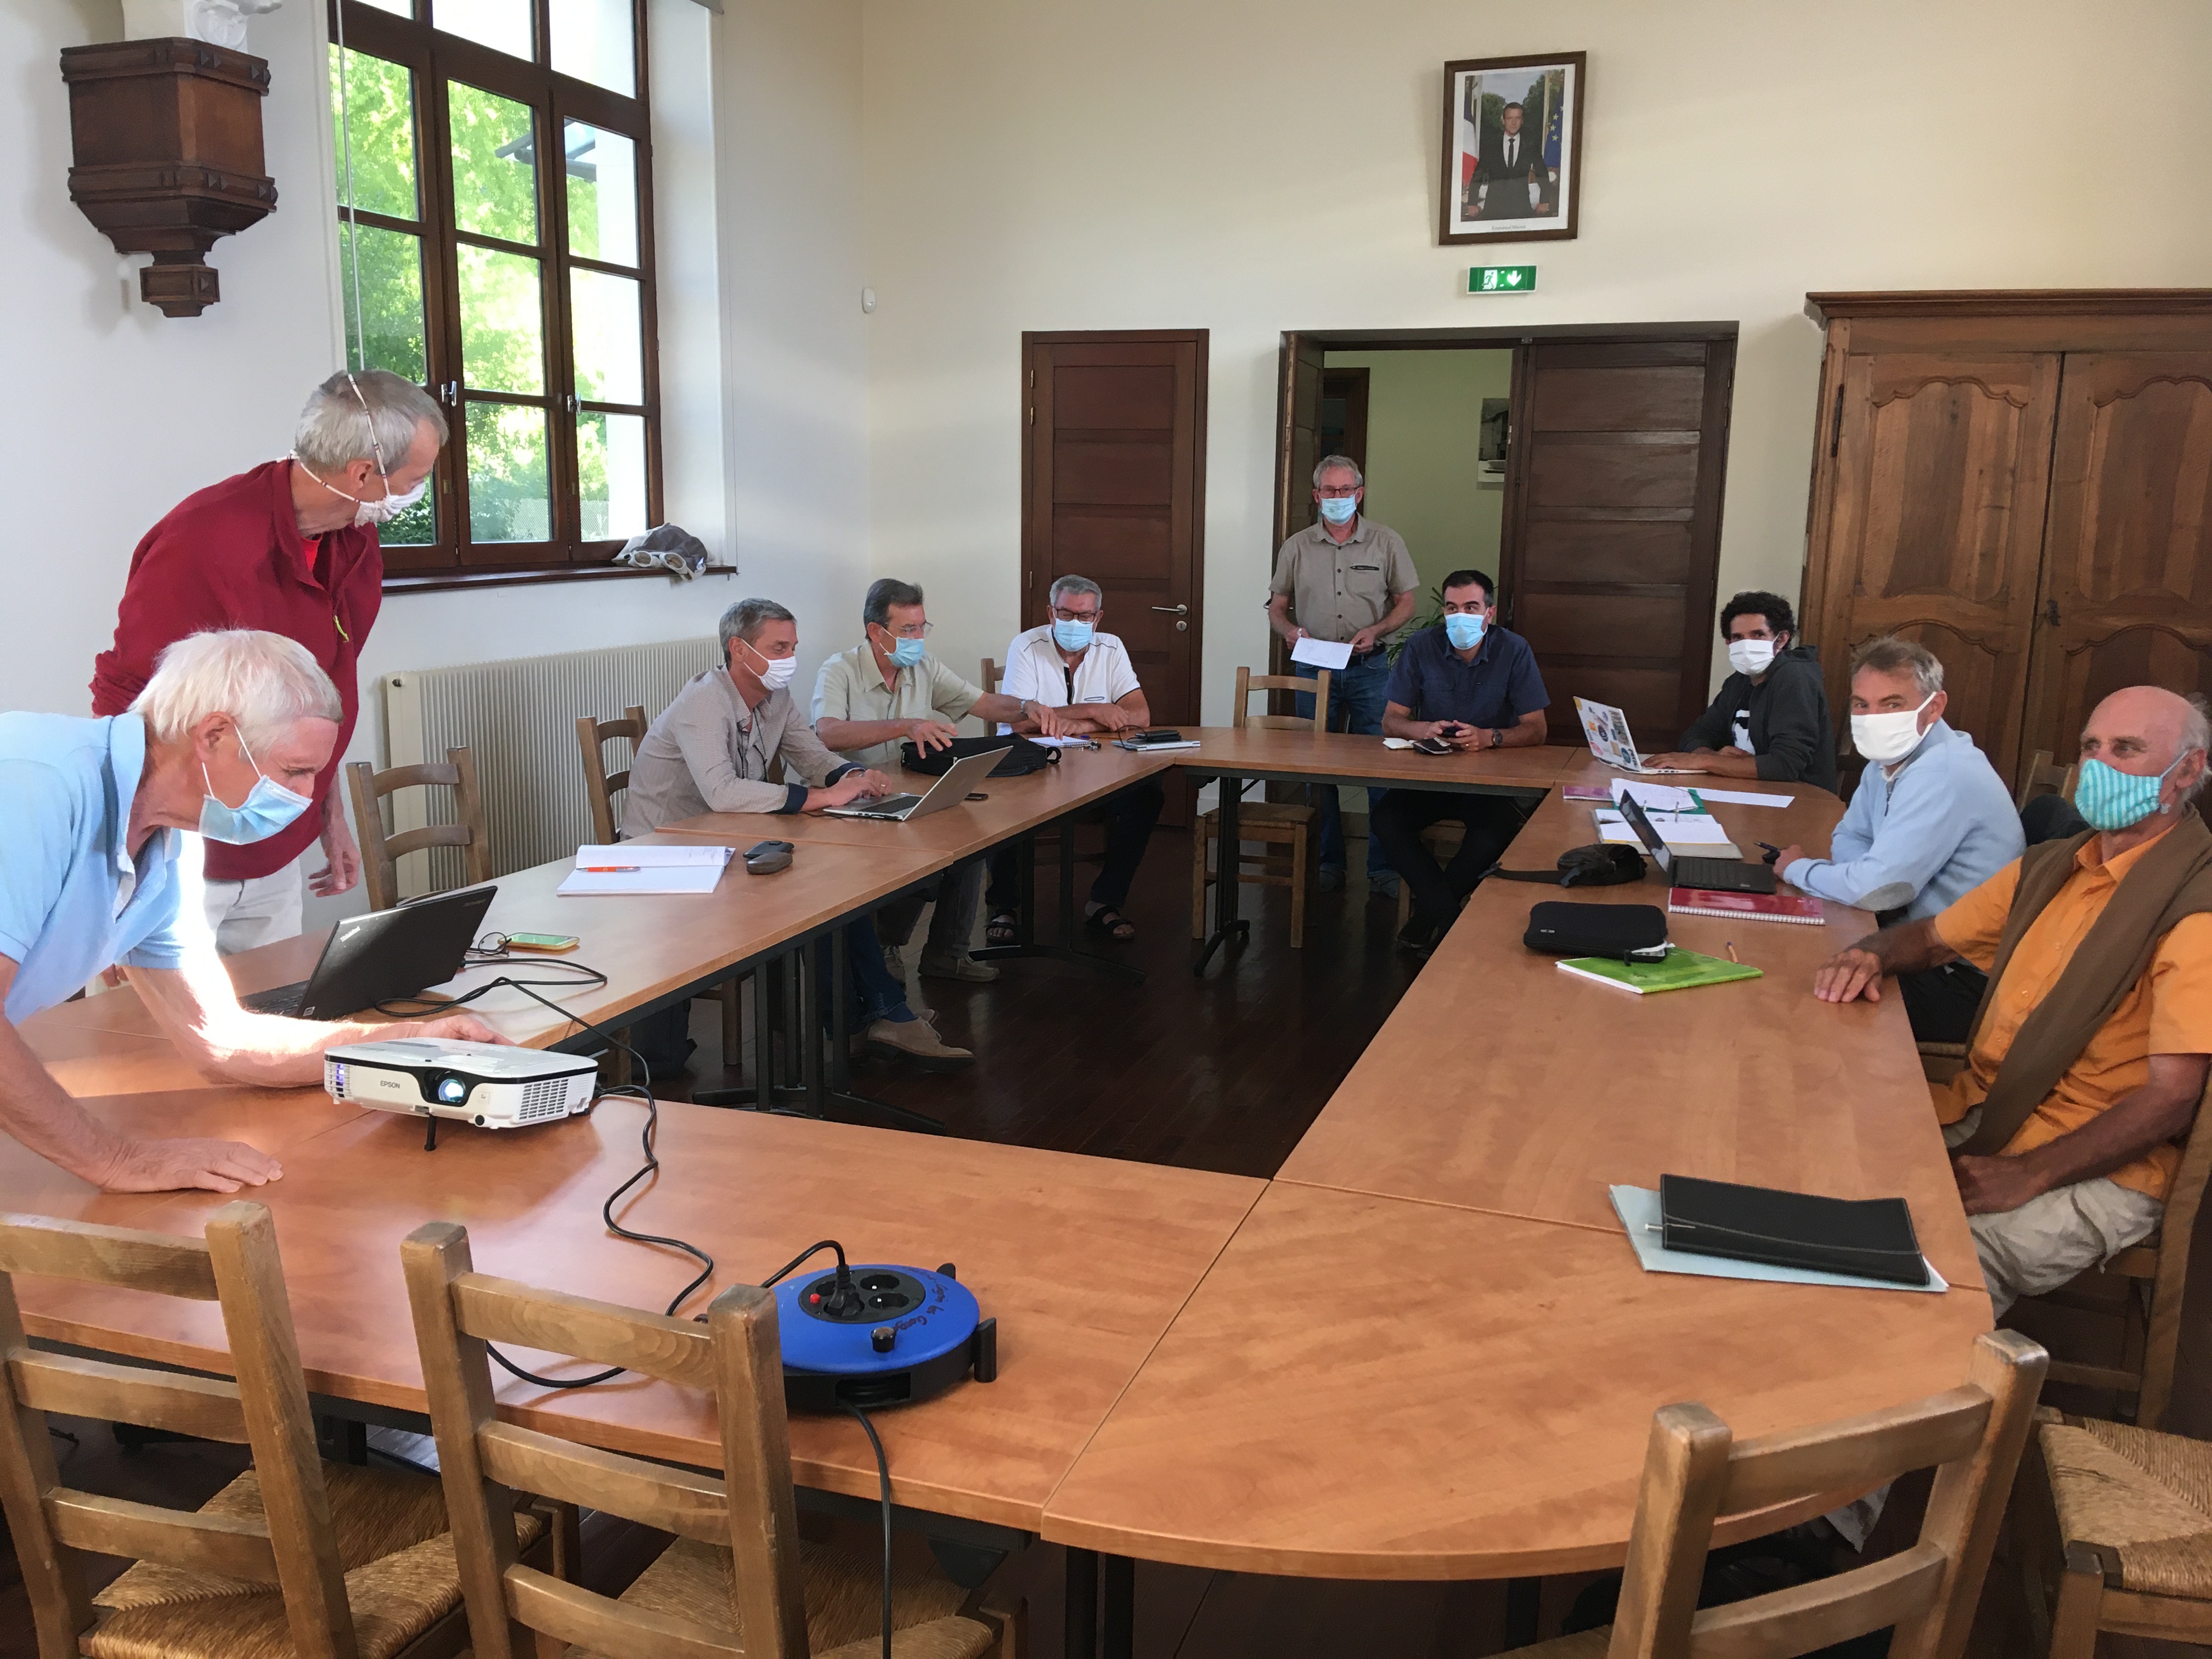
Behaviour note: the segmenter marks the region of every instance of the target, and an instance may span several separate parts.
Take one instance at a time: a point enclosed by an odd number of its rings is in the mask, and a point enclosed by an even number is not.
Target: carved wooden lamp
[[[265,174],[260,110],[270,78],[265,60],[210,40],[171,36],[64,48],[62,74],[70,91],[74,157],[68,181],[72,199],[121,253],[151,252],[155,263],[141,270],[141,296],[170,317],[193,316],[219,299],[218,276],[204,258],[216,239],[246,228],[273,210],[277,198],[274,181]]]

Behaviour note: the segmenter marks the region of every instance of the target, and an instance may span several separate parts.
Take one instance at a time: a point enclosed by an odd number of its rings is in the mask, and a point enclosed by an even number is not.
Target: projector
[[[436,1037],[360,1042],[335,1046],[325,1051],[325,1087],[333,1100],[399,1113],[462,1121],[489,1128],[511,1128],[563,1119],[586,1110],[597,1093],[597,1063],[588,1057]]]

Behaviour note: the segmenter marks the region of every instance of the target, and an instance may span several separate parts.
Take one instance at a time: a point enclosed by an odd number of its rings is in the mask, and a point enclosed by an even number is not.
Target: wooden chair
[[[993,658],[986,657],[981,659],[981,685],[987,693],[996,694],[1003,679],[1003,671]],[[1063,830],[1045,830],[1035,838],[1035,846],[1040,859],[1048,851],[1056,861]],[[1085,850],[1079,845],[1073,855],[1078,864],[1104,862],[1103,825],[1097,825],[1101,831],[1099,844],[1095,850]],[[1081,826],[1079,823],[1067,830],[1069,834]],[[988,727],[995,731],[995,724]]]
[[[576,717],[575,725],[589,811],[597,845],[610,846],[617,842],[618,822],[612,795],[629,787],[630,770],[607,773],[603,745],[619,738],[629,741],[633,757],[650,726],[642,705],[629,705],[620,720],[603,720],[589,714]],[[714,1001],[720,1008],[722,1060],[725,1067],[734,1071],[739,1065],[742,1048],[741,988],[750,975],[738,975],[697,999]],[[629,1054],[619,1048],[612,1051],[611,1080],[617,1085],[629,1083],[631,1071]],[[616,1034],[624,1043],[630,1040],[627,1026]]]
[[[2074,800],[2079,775],[2079,763],[2060,766],[2055,763],[2051,751],[2039,750],[2022,773],[2015,799],[2015,810],[2024,810],[2032,799],[2046,793],[2057,793],[2070,804]]]
[[[792,1659],[852,1644],[853,1656],[878,1650],[880,1562],[820,1547],[798,1535],[775,1298],[761,1287],[732,1285],[713,1301],[704,1324],[548,1291],[474,1272],[465,1229],[443,1221],[416,1229],[401,1251],[477,1659],[523,1659],[563,1642],[616,1659],[707,1658]],[[715,1397],[723,1449],[723,1480],[562,1440],[499,1420],[486,1352],[488,1341],[548,1350],[635,1371]],[[676,1540],[617,1601],[562,1582],[519,1559],[506,1522],[519,1491],[559,1497],[676,1534]],[[1016,1658],[1022,1610],[970,1619],[961,1589],[936,1572],[903,1574],[894,1595],[895,1653],[933,1659]]]
[[[1310,854],[1317,809],[1309,805],[1250,800],[1239,805],[1239,840],[1261,842],[1265,851],[1249,855],[1240,848],[1221,851],[1224,874],[1233,866],[1240,881],[1291,889],[1291,942],[1293,948],[1303,947],[1306,891],[1311,875]],[[1232,725],[1326,734],[1331,672],[1321,669],[1311,680],[1294,676],[1255,675],[1244,666],[1237,668]],[[1205,939],[1206,887],[1218,878],[1211,868],[1208,848],[1218,842],[1218,808],[1198,815],[1192,830],[1192,938]],[[1315,697],[1312,718],[1249,713],[1249,697],[1254,690],[1307,692]],[[1224,779],[1223,788],[1238,787],[1237,780]]]
[[[1422,831],[1419,840],[1441,866],[1458,853],[1464,839],[1465,825],[1458,820],[1439,820]],[[1399,888],[1397,925],[1401,931],[1411,918],[1412,901],[1411,885],[1404,881],[1401,873]]]
[[[1964,1043],[1923,1041],[1916,1044],[1927,1081],[1936,1084],[1947,1083],[1965,1067],[1968,1055],[1968,1046]]]
[[[1655,1414],[1614,1625],[1515,1650],[1528,1659],[1643,1659],[1649,1655],[1705,1659],[1745,1656],[1785,1659],[1893,1625],[1892,1659],[1954,1659],[1963,1650],[2031,1419],[2045,1355],[2018,1332],[1997,1331],[1976,1339],[1967,1382],[1940,1395],[1853,1419],[1735,1443],[1728,1425],[1699,1403],[1664,1406]],[[1931,1464],[1938,1470],[1917,1543],[1898,1553],[1836,1576],[1703,1611],[1695,1608],[1716,1518],[1846,1491],[1863,1491]]]
[[[320,1463],[270,1210],[240,1200],[215,1212],[201,1240],[27,1216],[0,1218],[0,1273],[52,1276],[220,1304],[236,1380],[40,1351],[28,1344],[10,1277],[0,1277],[0,1348],[4,1348],[6,1410],[0,1413],[0,1492],[31,1605],[40,1654],[50,1659],[222,1659],[282,1654],[304,1659],[445,1659],[466,1641],[459,1580],[440,1483],[428,1476]],[[254,1465],[195,1512],[167,1509],[76,1491],[62,1483],[46,1422],[47,1412],[103,1419],[251,1446]],[[507,1516],[507,1547],[548,1565],[553,1540],[573,1541],[544,1514],[529,1510]],[[84,1554],[126,1556],[137,1562],[94,1596],[87,1589]]]
[[[367,762],[350,763],[346,769],[362,854],[363,875],[372,910],[389,908],[399,902],[396,863],[401,856],[431,847],[461,847],[468,885],[492,879],[477,776],[471,751],[465,747],[448,750],[448,762],[374,771]],[[387,836],[385,830],[382,801],[398,790],[417,786],[450,787],[455,791],[455,821]]]

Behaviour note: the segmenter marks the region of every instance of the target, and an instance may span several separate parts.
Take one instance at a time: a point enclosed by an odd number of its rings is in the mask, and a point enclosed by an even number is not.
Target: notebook
[[[1660,1194],[1654,1189],[1613,1184],[1608,1194],[1643,1270],[1718,1279],[1942,1294],[1951,1287],[1931,1263],[1926,1263],[1927,1282],[1915,1285],[1670,1249],[1664,1247]]]
[[[1740,918],[1806,925],[1821,925],[1825,919],[1820,901],[1816,897],[1717,890],[1688,887],[1671,888],[1668,908],[1671,914]]]
[[[1678,948],[1672,950],[1662,962],[1632,963],[1597,957],[1565,958],[1557,963],[1561,971],[1644,995],[1761,977],[1761,969]]]
[[[1838,1273],[1917,1286],[1926,1285],[1930,1272],[1919,1248],[1908,1206],[1902,1197],[1853,1200],[1674,1175],[1662,1175],[1660,1186],[1662,1242],[1665,1249],[1820,1272]]]
[[[736,848],[720,845],[586,846],[579,847],[574,870],[556,890],[562,896],[633,895],[702,895],[714,891]]]

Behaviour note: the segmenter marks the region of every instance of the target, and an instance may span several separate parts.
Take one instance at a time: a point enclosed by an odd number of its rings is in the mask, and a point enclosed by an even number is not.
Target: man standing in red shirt
[[[358,717],[357,657],[380,609],[383,570],[377,527],[419,500],[449,428],[438,404],[420,387],[382,370],[335,374],[316,389],[301,413],[291,459],[264,464],[185,498],[144,537],[133,556],[112,648],[97,658],[92,690],[95,715],[122,714],[150,678],[158,653],[174,641],[206,629],[256,629],[283,635],[304,645],[340,690],[343,714],[330,762],[315,780],[314,808],[279,834],[250,844],[206,847],[206,913],[221,951],[228,954],[298,934],[302,927],[301,857],[319,838],[327,862],[310,880],[319,896],[344,893],[359,880],[360,854],[334,782]]]

